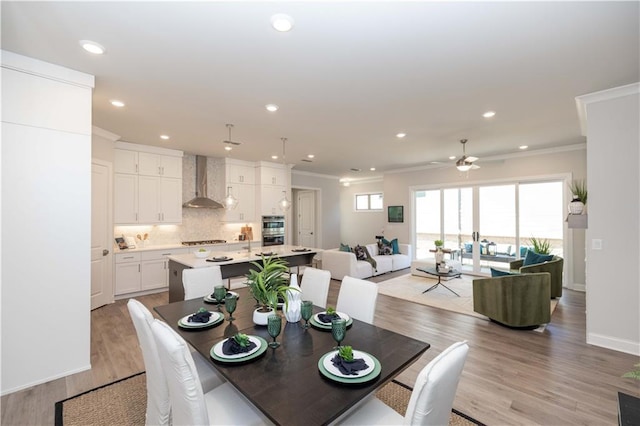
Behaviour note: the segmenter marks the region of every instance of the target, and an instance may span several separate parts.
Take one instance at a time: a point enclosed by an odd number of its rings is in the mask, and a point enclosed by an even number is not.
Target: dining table
[[[246,361],[225,362],[212,355],[212,348],[217,344],[239,333],[260,337],[269,342],[274,339],[268,334],[267,326],[255,325],[252,318],[256,303],[247,287],[234,290],[238,297],[233,321],[229,321],[224,305],[205,302],[208,297],[174,302],[154,308],[158,315],[165,321],[214,366],[218,372],[274,423],[280,425],[318,425],[331,424],[380,387],[390,381],[415,361],[430,347],[429,343],[352,318],[342,343],[371,356],[377,361],[374,372],[361,379],[342,378],[331,374],[320,365],[327,354],[335,350],[336,344],[330,328],[317,327],[321,323],[304,328],[304,320],[295,323],[289,322],[282,316],[282,330],[275,340],[281,344],[275,348],[268,347],[260,356],[249,356]],[[195,328],[184,328],[184,317],[199,311],[200,307],[223,314],[225,319],[209,327]],[[323,308],[314,305],[314,313],[325,312]]]

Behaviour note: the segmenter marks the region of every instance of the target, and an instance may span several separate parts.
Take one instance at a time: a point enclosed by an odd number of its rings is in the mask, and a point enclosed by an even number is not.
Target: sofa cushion
[[[392,256],[384,256],[378,255],[371,258],[376,261],[377,267],[373,270],[373,275],[378,275],[389,272],[393,271],[393,263]]]
[[[531,250],[528,250],[524,259],[523,266],[527,266],[530,265],[543,263],[549,261],[553,259],[553,254],[546,255],[537,253]]]

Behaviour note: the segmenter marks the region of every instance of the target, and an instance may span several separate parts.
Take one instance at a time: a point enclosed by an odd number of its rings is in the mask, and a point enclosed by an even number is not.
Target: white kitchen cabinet
[[[178,224],[182,222],[182,152],[173,150],[121,142],[116,142],[114,153],[114,221],[115,225],[124,224]]]
[[[138,223],[138,176],[129,174],[120,174],[116,173],[114,176],[114,223],[119,224],[129,224]]]
[[[283,164],[260,162],[256,169],[256,173],[258,177],[257,181],[256,190],[257,202],[262,216],[275,215],[280,215],[284,213],[279,206],[279,201],[283,198],[286,193],[290,200],[288,188],[289,188],[289,168]]]
[[[226,158],[216,159],[216,173],[214,181],[217,185],[214,199],[223,200],[229,192],[239,201],[235,209],[223,211],[222,220],[226,222],[250,222],[255,220],[256,214],[255,170],[255,163]]]
[[[138,174],[138,152],[129,150],[115,149],[114,152],[114,173],[134,174]]]
[[[170,255],[188,253],[188,248],[174,248],[176,249],[153,250],[137,252],[119,253],[115,254],[115,275],[116,279],[115,292],[116,296],[146,292],[150,290],[165,289],[168,287],[169,277],[168,259],[165,258]]]
[[[171,178],[182,178],[182,157],[162,155],[145,152],[140,152],[138,155],[138,160],[139,164],[138,171],[139,175],[152,176],[159,176]]]
[[[279,202],[287,192],[285,186],[280,186],[262,185],[259,189],[259,196],[262,216],[277,215],[282,215],[283,213],[280,207]]]
[[[249,222],[255,220],[255,185],[238,184],[228,184],[231,193],[238,201],[236,208],[231,210],[225,210],[224,220],[230,222]]]
[[[253,165],[249,164],[245,164],[228,162],[226,165],[226,179],[227,183],[255,184],[255,169]]]
[[[286,187],[289,183],[289,179],[287,178],[287,174],[288,168],[284,165],[274,163],[270,163],[260,162],[257,168],[259,172],[259,180],[255,183],[262,185],[282,186]]]

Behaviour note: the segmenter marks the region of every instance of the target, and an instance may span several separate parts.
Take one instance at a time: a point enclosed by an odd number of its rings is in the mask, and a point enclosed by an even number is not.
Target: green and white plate
[[[312,316],[309,321],[311,325],[317,328],[325,330],[331,330],[331,323],[324,323],[319,320],[318,317],[319,314],[326,314],[326,310]],[[353,319],[348,315],[344,313],[340,312],[336,312],[339,316],[347,321],[345,326],[349,327],[353,323]]]
[[[209,295],[204,296],[203,300],[207,303],[218,304],[217,300],[213,297],[212,298],[212,294],[207,294]],[[225,297],[231,294],[232,295],[236,296],[237,299],[241,298],[240,297],[238,293],[233,291],[227,291],[226,295]],[[224,299],[221,303],[225,303]]]
[[[355,376],[342,374],[332,363],[331,360],[338,352],[337,350],[333,350],[322,356],[318,362],[318,367],[321,374],[331,380],[342,383],[355,384],[368,382],[378,377],[381,371],[381,364],[374,356],[365,352],[354,350],[354,358],[364,358],[369,368],[361,371],[358,375]]]
[[[212,314],[208,322],[206,323],[188,322],[188,318],[193,315],[193,313],[186,316],[178,320],[178,326],[184,329],[198,329],[207,328],[217,324],[224,320],[224,315],[218,312],[212,311],[208,311]]]
[[[210,351],[210,355],[213,360],[224,363],[239,363],[249,361],[257,358],[265,352],[268,346],[266,340],[259,336],[249,335],[249,340],[256,343],[257,347],[253,350],[244,354],[226,355],[222,353],[222,345],[227,339],[227,337],[213,346]]]

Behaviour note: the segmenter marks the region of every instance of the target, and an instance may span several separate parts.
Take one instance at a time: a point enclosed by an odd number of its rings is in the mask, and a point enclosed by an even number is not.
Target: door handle
[[[107,249],[103,249],[102,254],[103,256],[107,256],[109,254],[109,250]]]

